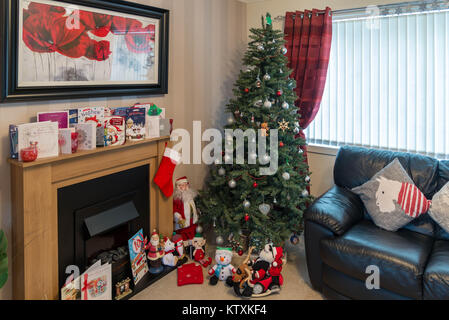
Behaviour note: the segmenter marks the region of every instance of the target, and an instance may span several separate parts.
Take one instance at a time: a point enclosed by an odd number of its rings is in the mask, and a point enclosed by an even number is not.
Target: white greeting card
[[[81,275],[81,300],[112,300],[112,264],[105,264],[101,266],[94,268],[89,268],[86,272]]]
[[[22,124],[17,126],[18,141],[17,139],[18,146],[17,150],[19,151],[19,159],[21,162],[20,150],[30,147],[30,144],[37,142],[38,155],[37,158],[38,159],[50,157],[56,157],[59,155],[58,136],[58,122],[45,121],[47,122],[41,122]]]
[[[74,129],[70,128],[66,128],[68,129],[59,129],[59,141],[60,154],[71,154],[72,152],[71,135]]]
[[[78,134],[78,149],[81,150],[92,150],[96,148],[96,124],[91,122],[87,122],[89,123],[79,123],[75,125],[75,129]]]

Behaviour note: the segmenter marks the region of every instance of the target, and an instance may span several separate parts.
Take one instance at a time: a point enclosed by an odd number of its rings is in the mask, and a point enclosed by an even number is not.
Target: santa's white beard
[[[183,190],[176,189],[173,196],[175,200],[181,200],[183,203],[193,201],[196,196],[197,196],[197,192],[195,190],[191,189],[186,190],[182,191]]]
[[[158,246],[159,242],[158,240],[152,240],[154,239],[150,240],[151,245],[156,246]]]

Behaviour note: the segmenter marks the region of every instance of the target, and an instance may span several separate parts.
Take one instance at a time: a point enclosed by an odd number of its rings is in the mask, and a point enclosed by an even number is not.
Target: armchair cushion
[[[305,219],[321,225],[327,228],[337,235],[342,235],[352,226],[363,218],[363,205],[359,197],[347,189],[337,186],[335,186],[315,201],[307,210],[305,214]]]

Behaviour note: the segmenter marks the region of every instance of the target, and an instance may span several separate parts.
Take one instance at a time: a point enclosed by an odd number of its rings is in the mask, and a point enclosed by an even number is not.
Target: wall
[[[397,2],[403,2],[403,0],[310,0],[266,0],[247,4],[247,17],[248,29],[254,27],[258,28],[261,24],[261,16],[270,11],[273,18],[279,16],[285,16],[286,11],[292,11],[316,8],[323,9],[328,6],[333,10],[364,7],[371,5],[382,5]],[[337,149],[331,148],[324,148],[309,146],[309,161],[310,169],[312,173],[311,178],[311,194],[316,197],[321,195],[333,186],[333,170]],[[283,21],[274,21],[273,26],[276,28],[283,29]]]
[[[169,95],[150,97],[148,96],[56,101],[33,103],[0,104],[0,226],[5,232],[9,240],[11,239],[10,174],[6,160],[9,154],[8,124],[28,122],[39,111],[59,110],[71,107],[92,106],[106,106],[115,107],[128,106],[138,102],[152,101],[159,106],[167,108],[167,117],[175,119],[174,126],[192,131],[192,121],[201,120],[203,128],[220,127],[226,122],[222,110],[231,94],[232,86],[238,74],[241,58],[246,46],[246,5],[235,0],[137,0],[133,2],[170,9],[170,49],[169,72]],[[207,171],[202,165],[184,166],[177,167],[175,176],[188,175],[195,189],[201,187]],[[12,294],[10,277],[5,287],[0,290],[0,299],[9,299]],[[11,244],[8,255],[11,257]]]

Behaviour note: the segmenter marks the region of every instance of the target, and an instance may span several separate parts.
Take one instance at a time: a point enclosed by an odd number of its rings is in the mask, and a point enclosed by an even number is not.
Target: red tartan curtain
[[[331,9],[327,7],[324,14],[318,9],[292,12],[287,12],[285,20],[285,36],[287,52],[286,56],[289,58],[289,68],[293,69],[291,77],[296,80],[297,86],[295,90],[298,96],[298,99],[295,104],[299,109],[301,115],[300,122],[301,129],[306,129],[314,119],[319,110],[325,85],[329,61],[332,36],[332,24]],[[304,145],[303,152],[307,162],[307,148]],[[297,136],[305,139],[305,135],[302,130]]]

